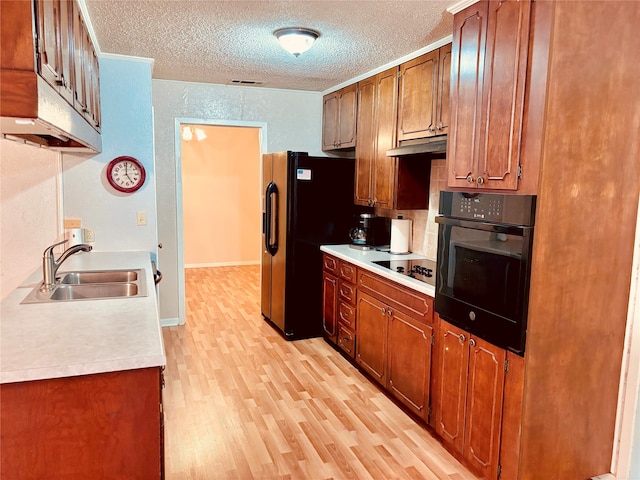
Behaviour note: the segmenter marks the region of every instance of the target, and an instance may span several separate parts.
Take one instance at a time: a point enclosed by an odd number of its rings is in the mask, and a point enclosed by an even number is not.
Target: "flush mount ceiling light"
[[[298,27],[281,28],[273,32],[283,48],[290,53],[297,57],[311,48],[316,39],[320,36],[320,32],[313,29]]]

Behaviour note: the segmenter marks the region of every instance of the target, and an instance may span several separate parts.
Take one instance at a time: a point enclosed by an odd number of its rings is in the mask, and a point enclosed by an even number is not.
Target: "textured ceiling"
[[[85,0],[101,52],[150,58],[154,59],[153,78],[221,84],[230,84],[232,80],[261,81],[264,87],[318,91],[326,90],[418,50],[452,33],[452,15],[444,10],[456,0],[351,1],[347,0],[300,0],[292,1],[270,0],[253,1],[173,0]],[[276,28],[301,26],[319,30],[322,34],[312,49],[296,58],[282,49],[272,33]]]

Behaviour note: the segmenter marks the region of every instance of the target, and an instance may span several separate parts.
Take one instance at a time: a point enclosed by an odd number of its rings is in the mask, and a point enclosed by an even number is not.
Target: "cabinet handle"
[[[460,334],[459,336],[459,340],[461,344],[465,342],[466,340],[466,336],[464,334]]]
[[[469,342],[469,344],[472,348],[473,347],[476,345],[476,342],[472,337]]]
[[[387,312],[388,315],[391,316],[393,315],[393,312],[390,308]]]
[[[471,176],[473,175],[468,175],[466,178],[467,182],[469,183],[473,183],[474,181],[473,177]]]
[[[485,181],[483,177],[481,176],[480,175],[477,179],[477,184],[480,185],[484,184]]]

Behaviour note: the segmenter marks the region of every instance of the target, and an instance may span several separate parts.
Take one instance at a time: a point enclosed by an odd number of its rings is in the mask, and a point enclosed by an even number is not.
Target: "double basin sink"
[[[147,295],[144,270],[140,269],[126,270],[81,271],[64,273],[56,278],[56,282],[52,289],[47,291],[41,290],[42,283],[34,288],[21,303],[39,303],[67,301],[89,300],[125,297],[138,297]]]

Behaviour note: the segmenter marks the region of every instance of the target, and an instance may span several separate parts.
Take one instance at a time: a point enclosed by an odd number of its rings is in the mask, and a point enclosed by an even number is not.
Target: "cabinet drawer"
[[[346,325],[351,329],[355,330],[356,315],[356,308],[354,305],[350,305],[340,300],[338,308],[338,321]]]
[[[329,255],[325,254],[323,254],[323,268],[324,270],[337,276],[338,274],[338,260],[335,258]]]
[[[357,268],[353,265],[340,260],[339,267],[338,276],[343,279],[355,284],[357,279]]]
[[[356,305],[356,289],[355,285],[347,282],[342,279],[339,279],[338,284],[339,294],[339,298],[344,301],[352,305]]]
[[[358,273],[358,289],[368,294],[394,308],[416,319],[428,324],[432,324],[433,320],[433,298],[384,278],[361,269]]]
[[[338,329],[337,342],[338,346],[346,353],[352,358],[354,357],[355,347],[355,337],[354,332],[340,323]]]

